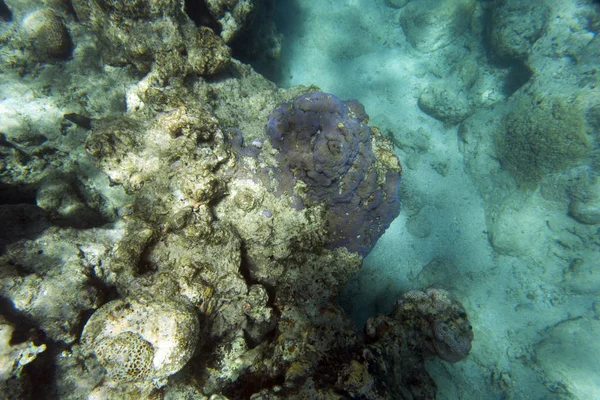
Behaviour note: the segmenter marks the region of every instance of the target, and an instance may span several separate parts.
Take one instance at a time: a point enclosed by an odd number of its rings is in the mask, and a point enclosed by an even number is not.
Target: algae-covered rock
[[[367,321],[365,331],[372,343],[365,347],[373,356],[368,363],[369,369],[379,384],[384,386],[391,398],[404,398],[400,394],[411,393],[411,398],[426,399],[436,399],[437,386],[425,370],[424,361],[430,357],[439,357],[445,361],[454,363],[466,358],[471,349],[471,343],[474,336],[464,307],[444,290],[431,288],[424,291],[413,290],[406,293],[398,299],[392,312],[387,316],[376,316]]]
[[[222,39],[208,27],[204,26],[197,27],[185,12],[186,6],[183,0],[138,0],[131,2],[93,1],[73,0],[73,8],[78,18],[96,34],[94,38],[108,64],[117,66],[132,65],[143,74],[149,72],[155,62],[158,72],[163,79],[191,74],[209,75],[221,72],[229,63],[230,51]]]
[[[458,89],[442,86],[432,85],[423,90],[418,100],[418,106],[422,111],[443,122],[451,124],[457,124],[461,122],[469,116],[472,110],[469,100],[465,92]]]
[[[512,59],[523,60],[528,57],[534,44],[544,33],[547,26],[550,10],[544,2],[535,2],[516,0],[502,0],[494,3],[494,7],[491,13],[489,29],[489,39],[492,50],[496,56],[502,59]]]
[[[256,6],[256,2],[243,0],[205,0],[204,2],[213,17],[220,25],[222,29],[221,36],[226,43],[228,43],[236,37],[243,29],[254,11]]]
[[[514,100],[510,107],[510,111],[504,117],[502,126],[496,133],[495,140],[497,153],[503,165],[515,178],[521,187],[532,187],[537,185],[543,174],[563,171],[567,168],[577,164],[591,149],[590,141],[586,133],[586,123],[581,108],[575,103],[570,103],[560,98],[554,97],[521,96]]]
[[[188,60],[193,72],[199,75],[213,75],[224,70],[230,62],[231,52],[230,48],[226,46],[223,42],[211,29],[204,27],[200,27],[197,31],[194,39],[188,50]]]
[[[102,243],[106,238],[105,233],[101,231],[94,235],[89,232],[64,229],[60,234],[58,228],[50,228],[30,240],[24,239],[11,244],[7,248],[7,252],[0,257],[0,296],[12,302],[12,307],[35,324],[50,340],[73,344],[78,338],[78,330],[88,310],[96,308],[100,303],[102,294],[98,287],[92,285],[89,278],[94,265],[93,259],[104,255],[108,252]],[[80,247],[75,243],[87,243]]]

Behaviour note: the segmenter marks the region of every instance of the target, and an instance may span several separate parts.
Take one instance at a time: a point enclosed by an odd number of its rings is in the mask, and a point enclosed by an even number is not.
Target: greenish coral
[[[503,166],[510,171],[521,187],[528,188],[535,187],[544,174],[562,171],[575,164],[586,155],[590,148],[589,140],[586,134],[586,126],[583,114],[577,104],[569,103],[559,98],[549,98],[545,99],[533,97],[523,97],[515,101],[507,114],[495,139],[497,151]]]

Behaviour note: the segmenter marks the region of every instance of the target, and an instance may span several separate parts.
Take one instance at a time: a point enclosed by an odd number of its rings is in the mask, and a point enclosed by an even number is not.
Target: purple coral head
[[[343,102],[334,95],[320,92],[313,92],[298,96],[292,103],[284,103],[269,115],[266,126],[266,133],[273,147],[278,150],[277,160],[282,172],[280,185],[283,191],[293,197],[295,184],[301,180],[305,186],[305,204],[325,204],[327,208],[329,247],[334,248],[343,246],[354,252],[367,255],[380,237],[400,211],[398,195],[400,180],[400,172],[376,168],[376,158],[371,145],[371,129],[364,123],[368,118],[361,104],[356,101]]]

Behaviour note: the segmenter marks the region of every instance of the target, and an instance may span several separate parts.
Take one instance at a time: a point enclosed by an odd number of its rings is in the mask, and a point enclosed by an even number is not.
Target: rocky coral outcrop
[[[292,103],[285,103],[268,117],[266,132],[273,147],[278,150],[277,161],[282,171],[280,185],[282,191],[301,201],[296,206],[325,203],[328,234],[327,245],[332,248],[343,246],[366,256],[400,210],[398,193],[401,176],[401,167],[390,146],[373,146],[372,142],[382,142],[383,138],[366,125],[368,118],[361,104],[355,101],[343,102],[333,95],[319,92],[299,96]],[[374,147],[380,150],[377,155]]]
[[[542,2],[537,3],[533,2],[526,2],[515,0],[505,0],[497,2],[489,17],[489,40],[493,53],[500,59],[513,61],[518,60],[525,61],[529,55],[534,44],[545,32],[548,21],[550,10],[548,6]]]
[[[100,0],[88,1],[72,1],[73,8],[79,20],[87,26],[95,35],[103,56],[109,64],[117,66],[132,65],[143,74],[147,73],[155,62],[164,79],[188,74],[211,75],[222,71],[229,65],[231,52],[221,37],[209,27],[196,25],[186,14],[184,0],[139,0],[123,3]]]
[[[242,31],[255,9],[257,1],[231,0],[206,0],[205,3],[213,18],[218,21],[222,29],[221,36],[226,43],[228,43],[232,40]]]
[[[368,337],[376,342],[366,348],[374,355],[372,364],[381,374],[383,380],[391,393],[399,396],[406,389],[416,398],[423,399],[436,398],[436,384],[425,371],[424,364],[426,358],[435,356],[452,363],[462,360],[469,354],[474,335],[465,310],[461,304],[450,297],[449,293],[440,289],[428,289],[424,291],[409,291],[400,298],[389,316],[378,316],[368,320],[365,328]],[[410,348],[417,351],[406,351]]]

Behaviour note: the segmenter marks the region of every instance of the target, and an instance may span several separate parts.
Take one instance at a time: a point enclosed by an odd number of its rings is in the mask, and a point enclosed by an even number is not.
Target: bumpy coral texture
[[[154,350],[152,344],[144,340],[139,334],[131,332],[124,332],[112,338],[105,339],[98,344],[95,351],[98,358],[103,366],[107,369],[109,377],[114,380],[121,382],[142,381],[152,377],[153,370],[152,365],[152,360],[154,356]]]
[[[401,321],[416,330],[423,330],[423,337],[428,337],[432,347],[430,351],[446,361],[454,363],[467,357],[471,349],[471,343],[474,336],[464,308],[459,302],[451,298],[448,292],[440,289],[428,289],[424,291],[411,291],[406,293],[397,303],[392,314],[393,319]]]
[[[266,127],[266,132],[274,148],[278,150],[277,160],[282,170],[281,185],[283,191],[293,196],[298,192],[302,192],[305,203],[325,203],[328,207],[329,248],[345,247],[351,251],[366,255],[400,211],[398,192],[400,180],[400,171],[376,169],[376,158],[371,145],[371,129],[364,122],[368,118],[361,104],[355,101],[344,102],[330,94],[314,92],[300,96],[290,103],[284,103],[270,114]]]

